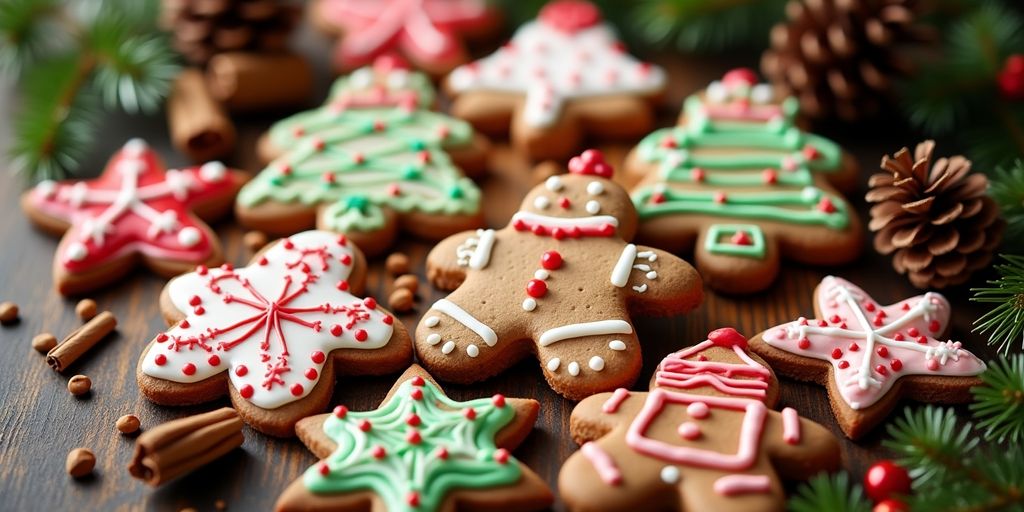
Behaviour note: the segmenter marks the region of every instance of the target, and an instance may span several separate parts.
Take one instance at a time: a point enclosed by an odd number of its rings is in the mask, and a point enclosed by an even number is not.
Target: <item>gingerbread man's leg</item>
[[[621,387],[630,387],[638,377],[642,364],[640,345],[633,327],[623,311],[620,315],[610,315],[607,319],[561,325],[539,333],[536,338],[537,355],[543,369],[544,374],[552,389],[570,399],[577,400],[593,394]]]
[[[780,264],[780,253],[777,240],[773,234],[764,230],[756,224],[732,223],[715,223],[704,226],[698,237],[695,248],[695,262],[700,273],[712,288],[733,293],[751,293],[768,288],[778,275]]]
[[[648,464],[639,465],[633,464],[641,456],[622,443],[613,443],[606,440],[587,443],[569,458],[560,470],[558,487],[562,498],[572,512],[631,512],[639,510],[673,510],[672,504],[678,502],[676,485],[664,485],[659,478],[655,467]],[[713,510],[709,509],[691,509],[696,510]]]

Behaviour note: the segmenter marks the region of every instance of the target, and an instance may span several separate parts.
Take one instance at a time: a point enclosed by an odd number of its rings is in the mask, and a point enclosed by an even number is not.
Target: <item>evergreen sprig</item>
[[[861,485],[852,481],[849,474],[845,472],[840,472],[833,475],[825,473],[819,474],[801,486],[788,502],[787,509],[791,512],[870,512],[872,508],[871,504],[865,497]]]
[[[1012,445],[1018,445],[1024,442],[1024,355],[1018,354],[1008,358],[1003,357],[991,363],[981,377],[985,385],[972,388],[974,401],[969,407],[978,422],[978,427],[985,430],[984,435],[986,439],[1001,443],[1008,442]]]
[[[956,138],[967,150],[968,156],[983,168],[990,169],[1020,157],[1024,152],[1024,102],[1004,98],[998,89],[997,78],[1008,56],[1024,53],[1024,21],[1018,13],[999,0],[965,3],[970,9],[952,23],[943,26],[943,46],[937,57],[924,63],[917,73],[900,88],[910,122],[932,136],[948,136]]]
[[[999,206],[1003,217],[1007,223],[1007,230],[1004,236],[1004,247],[1008,250],[1016,252],[1024,252],[1024,160],[1017,159],[1012,165],[997,168],[990,177],[990,186],[989,193]]]
[[[995,345],[1001,353],[1008,353],[1011,346],[1019,342],[1024,350],[1024,256],[1016,255],[1001,255],[1005,262],[994,266],[1000,275],[999,279],[988,281],[988,287],[972,288],[973,296],[970,301],[993,304],[993,308],[984,314],[975,321],[973,331],[987,334],[989,345]]]
[[[79,3],[54,0],[11,0],[0,8],[0,64],[19,80],[22,107],[15,114],[13,142],[10,149],[11,169],[33,180],[61,178],[75,171],[96,138],[96,126],[102,109],[120,109],[130,113],[155,111],[166,96],[178,68],[175,55],[165,37],[155,30],[156,3],[152,1],[106,0]]]
[[[643,0],[635,2],[627,23],[643,42],[656,47],[674,47],[681,50],[719,50],[741,46],[762,49],[768,45],[770,28],[784,18],[786,0],[730,0],[726,1],[666,0]]]

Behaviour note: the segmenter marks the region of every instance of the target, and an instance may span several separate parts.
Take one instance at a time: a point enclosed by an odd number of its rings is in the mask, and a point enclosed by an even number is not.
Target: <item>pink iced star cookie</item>
[[[200,267],[169,282],[161,297],[161,308],[171,328],[155,337],[141,356],[136,373],[140,389],[151,401],[172,406],[207,402],[228,392],[241,417],[256,429],[275,436],[292,436],[295,422],[326,407],[333,391],[336,372],[359,375],[378,375],[401,370],[411,362],[412,348],[405,328],[371,298],[358,298],[367,271],[362,253],[342,235],[321,231],[306,231],[281,240],[255,256],[249,266],[237,269],[227,264],[217,268]]]
[[[769,329],[751,339],[751,348],[784,374],[826,386],[837,421],[848,437],[856,439],[888,416],[901,397],[911,397],[922,402],[959,403],[971,400],[970,387],[981,384],[977,377],[987,365],[957,342],[939,339],[949,326],[950,304],[941,294],[930,292],[886,306],[882,305],[857,286],[841,278],[828,276],[815,289],[815,319],[802,318]]]
[[[22,196],[22,206],[29,219],[45,231],[62,236],[53,265],[54,282],[58,291],[65,295],[84,293],[114,281],[129,271],[138,260],[157,273],[169,277],[188,270],[198,264],[215,265],[224,260],[216,234],[200,219],[213,219],[229,211],[236,193],[247,178],[242,172],[230,170],[217,161],[179,170],[166,169],[156,153],[141,139],[131,139],[113,156],[100,176],[91,180],[43,181]]]
[[[486,35],[496,25],[497,17],[485,0],[320,0],[315,6],[314,15],[318,25],[328,32],[341,34],[334,58],[335,68],[341,71],[348,71],[372,63],[378,56],[399,54],[408,59],[416,67],[434,75],[446,73],[466,60],[466,51],[461,38]]]

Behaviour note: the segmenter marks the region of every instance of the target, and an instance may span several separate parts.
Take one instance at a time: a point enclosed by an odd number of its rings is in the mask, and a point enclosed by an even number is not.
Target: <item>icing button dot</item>
[[[220,365],[221,364],[221,360],[219,356],[215,354],[211,355],[208,359],[208,364],[215,367]]]
[[[248,371],[247,367],[241,364],[236,367],[234,371],[236,375],[240,377],[243,376],[247,375]]]
[[[568,368],[568,373],[574,377],[579,375],[580,371],[580,365],[574,361],[569,363]]]
[[[683,439],[690,440],[695,440],[701,437],[701,430],[699,426],[692,422],[683,422],[678,428],[678,433]]]
[[[527,294],[535,298],[540,298],[544,296],[547,292],[547,286],[545,282],[541,280],[537,279],[533,279],[528,282],[526,288]]]
[[[307,379],[313,381],[311,380],[316,380],[318,377],[318,373],[316,369],[314,368],[308,368],[304,374]]]
[[[536,309],[537,303],[535,299],[531,298],[528,298],[523,301],[522,305],[522,309],[525,311],[530,312]]]
[[[546,209],[550,206],[550,202],[548,198],[544,196],[537,196],[533,202],[534,207],[541,210]]]
[[[596,371],[600,371],[604,369],[605,363],[604,359],[599,356],[593,356],[589,361],[588,365],[592,370]]]
[[[318,350],[311,354],[311,360],[316,364],[321,364],[325,361],[326,357],[324,352]]]
[[[167,360],[166,356],[163,354],[157,354],[154,359],[154,363],[158,366],[162,366],[166,364]]]
[[[478,356],[479,354],[479,350],[478,346],[474,344],[471,344],[466,347],[466,352],[469,356],[474,358]]]
[[[557,176],[551,176],[545,181],[545,185],[547,189],[553,192],[557,192],[563,189],[563,185],[562,180]]]
[[[450,340],[449,340],[442,346],[441,351],[442,353],[446,355],[451,353],[454,349],[456,345],[454,341]]]
[[[492,396],[492,402],[495,407],[500,408],[505,407],[506,403],[506,398],[501,394],[496,394]]]
[[[558,251],[551,250],[543,253],[541,260],[542,267],[547,270],[556,270],[560,268],[563,262],[563,259]]]
[[[195,374],[197,369],[193,363],[186,363],[182,368],[182,372],[184,375],[191,376]]]
[[[362,329],[358,329],[354,334],[354,338],[359,342],[363,342],[367,340],[368,338],[368,334],[366,330]]]
[[[431,317],[428,317],[424,320],[424,324],[428,327],[432,328],[437,326],[439,324],[440,320],[438,317],[434,316],[429,316]]]
[[[588,194],[593,195],[600,195],[604,192],[604,188],[602,183],[598,181],[593,181],[587,184],[587,190]]]
[[[550,276],[549,272],[543,269],[539,269],[535,272],[534,277],[537,279],[541,280],[545,280]]]
[[[300,396],[304,393],[304,388],[301,384],[297,383],[293,385],[292,385],[290,389],[291,394],[294,396]]]
[[[600,212],[601,208],[600,204],[596,201],[592,200],[586,203],[585,207],[587,212],[591,214],[596,214]]]
[[[197,228],[189,226],[184,228],[183,228],[178,232],[177,239],[180,244],[185,247],[192,247],[198,244],[201,239],[201,233]]]
[[[249,399],[254,395],[254,389],[251,385],[247,384],[239,388],[239,393],[244,399]]]
[[[609,348],[616,351],[625,351],[626,347],[625,343],[621,340],[613,340],[609,342]]]
[[[431,345],[436,345],[441,341],[441,337],[440,335],[436,333],[431,333],[433,334],[428,335],[426,339],[427,343]]]
[[[708,417],[710,413],[710,409],[706,403],[702,402],[693,402],[687,406],[687,413],[692,417],[696,419],[703,419]]]
[[[557,371],[561,363],[561,359],[556,357],[551,359],[547,362],[546,367],[549,371],[553,372]]]
[[[665,466],[660,473],[660,477],[663,482],[667,484],[672,485],[678,483],[680,477],[680,473],[677,467],[671,466]]]

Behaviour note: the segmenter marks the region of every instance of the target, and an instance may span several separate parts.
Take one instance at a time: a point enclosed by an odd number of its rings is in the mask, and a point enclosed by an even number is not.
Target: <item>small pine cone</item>
[[[786,5],[787,21],[776,25],[771,32],[771,46],[762,56],[761,67],[764,74],[780,90],[799,99],[802,114],[817,119],[835,117],[850,121],[871,117],[880,111],[884,99],[889,94],[893,77],[908,73],[910,66],[896,55],[897,47],[902,43],[924,37],[922,30],[914,26],[914,14],[910,5],[913,0],[793,0]]]
[[[971,172],[971,162],[962,156],[938,159],[932,162],[933,140],[917,144],[913,157],[907,147],[892,155],[883,157],[881,167],[888,172],[871,175],[866,200],[871,204],[869,229],[875,233],[874,246],[882,254],[894,253],[893,266],[901,274],[907,274],[912,284],[919,288],[939,288],[965,283],[973,272],[987,266],[1001,241],[1005,223],[999,216],[998,205],[987,195],[988,179],[984,174]]]
[[[291,32],[299,19],[299,6],[287,0],[162,0],[162,26],[171,31],[175,48],[192,64],[204,66],[213,55],[223,52],[243,50],[252,51],[275,51],[283,49]]]

